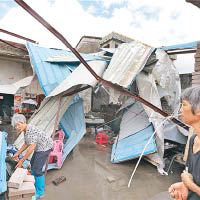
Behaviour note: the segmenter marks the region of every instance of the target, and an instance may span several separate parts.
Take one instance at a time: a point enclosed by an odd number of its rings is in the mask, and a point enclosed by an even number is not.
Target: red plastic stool
[[[96,136],[96,142],[101,145],[104,144],[108,144],[107,134],[103,133],[98,133]]]

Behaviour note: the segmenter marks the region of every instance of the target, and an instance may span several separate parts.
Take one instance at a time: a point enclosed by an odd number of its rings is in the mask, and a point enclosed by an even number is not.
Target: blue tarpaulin
[[[6,191],[7,189],[6,174],[6,164],[5,160],[6,156],[6,151],[7,147],[6,138],[7,133],[5,132],[0,132],[0,193],[2,193]]]

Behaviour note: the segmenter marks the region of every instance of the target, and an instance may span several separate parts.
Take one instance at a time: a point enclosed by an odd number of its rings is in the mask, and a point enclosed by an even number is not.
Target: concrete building
[[[81,53],[95,53],[101,51],[101,48],[118,48],[119,45],[123,43],[128,43],[134,40],[121,34],[114,32],[112,32],[102,38],[101,37],[85,36],[82,37],[76,46],[76,50]],[[100,88],[98,92],[99,93],[95,93],[90,90],[87,91],[87,96],[91,96],[91,104],[92,110],[96,112],[101,110],[102,105],[106,106],[107,105],[109,104],[111,100],[106,92],[101,88]],[[113,93],[115,91],[111,89]],[[103,98],[103,102],[102,100]]]
[[[128,43],[134,40],[121,34],[114,32],[112,32],[110,33],[104,37],[102,39],[100,42],[101,49],[102,48],[118,48],[119,45],[123,43]]]
[[[14,85],[17,82],[27,77],[33,76],[33,72],[27,50],[25,45],[8,41],[0,41],[0,72],[1,70],[0,77],[0,115],[1,119],[9,119],[13,113],[16,105],[20,105],[24,100],[31,99],[36,100],[37,95],[43,95],[42,89],[36,75],[33,79],[30,85],[23,89],[18,90],[17,93],[13,94],[13,91],[9,90],[9,87]],[[6,86],[8,87],[7,91],[1,89]]]
[[[95,53],[101,51],[100,48],[118,48],[119,45],[123,43],[127,43],[132,41],[134,40],[121,34],[114,32],[112,32],[102,38],[101,37],[89,36],[82,36],[80,40],[76,46],[76,50],[81,53]]]
[[[76,50],[81,53],[87,53],[85,54],[91,53],[95,53],[100,51],[100,42],[102,39],[101,37],[87,36],[82,36],[80,40],[76,46]]]

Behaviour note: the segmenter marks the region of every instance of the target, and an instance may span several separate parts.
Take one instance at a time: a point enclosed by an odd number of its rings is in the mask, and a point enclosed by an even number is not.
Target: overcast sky
[[[189,3],[184,0],[103,0],[28,0],[24,1],[29,5],[54,27],[75,47],[78,42],[83,35],[103,37],[113,31],[120,33],[129,37],[143,42],[155,47],[179,44],[200,40],[200,29],[199,25],[200,13],[200,9]],[[28,37],[39,42],[41,46],[63,48],[65,48],[63,44],[49,32],[38,22],[12,0],[0,0],[0,28]],[[193,70],[194,55],[188,55],[181,58],[178,65],[179,71],[184,72],[194,71]],[[23,43],[23,41],[14,38],[0,32],[0,38]]]

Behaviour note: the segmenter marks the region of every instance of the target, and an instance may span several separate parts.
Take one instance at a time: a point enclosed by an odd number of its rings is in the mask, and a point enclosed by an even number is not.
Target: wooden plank
[[[200,84],[193,83],[192,86],[192,87],[195,86],[200,86]]]
[[[192,80],[196,80],[200,79],[200,74],[198,75],[194,75],[192,76]]]
[[[198,67],[200,67],[200,62],[197,62],[194,64],[195,68]]]
[[[192,85],[193,83],[196,84],[200,84],[200,79],[195,79],[197,80],[192,80]]]
[[[196,60],[195,58],[195,63],[198,67],[200,65],[200,61],[196,61]]]
[[[195,60],[195,62],[200,62],[200,57],[196,57]]]
[[[8,196],[11,197],[19,195],[26,194],[35,193],[35,187],[33,183],[31,182],[23,182],[20,188],[19,189],[9,188],[8,191]]]
[[[200,72],[194,72],[193,71],[192,76],[195,75],[200,75]]]
[[[196,72],[200,72],[200,70],[199,69],[195,69]]]
[[[200,53],[197,52],[194,56],[196,58],[200,58]]]
[[[199,72],[200,70],[200,66],[195,66],[194,70],[197,72]]]
[[[35,179],[34,176],[30,175],[26,175],[24,179],[24,182],[31,182],[35,183]]]
[[[200,49],[200,43],[197,43],[197,49]]]
[[[19,168],[18,167],[12,175],[8,182],[8,187],[12,188],[16,188],[16,189],[20,188],[20,187],[22,184],[25,177],[27,173],[27,169]]]
[[[199,65],[200,63],[200,61],[197,61],[196,59],[197,59],[199,58],[195,58],[195,60],[195,64]]]

